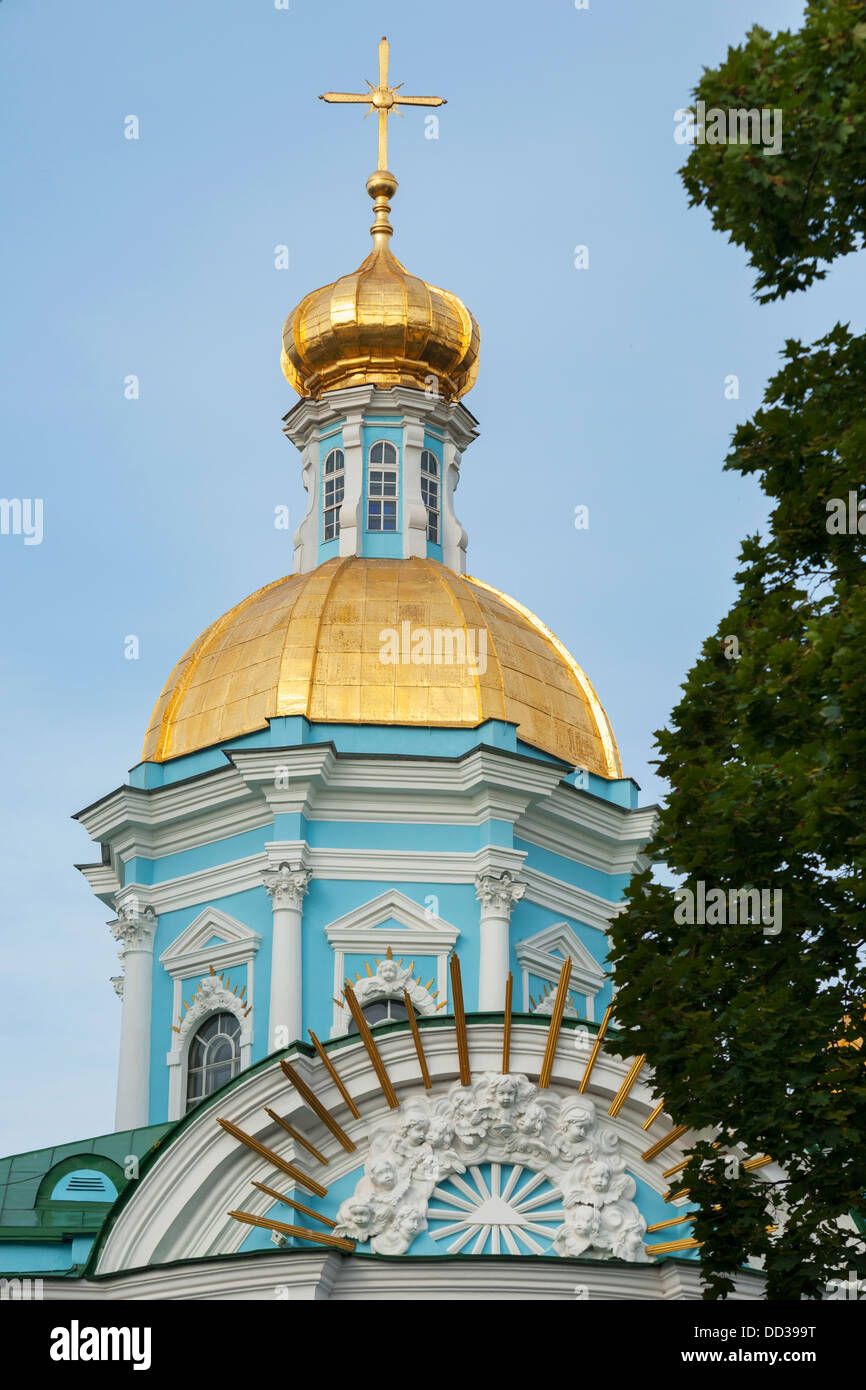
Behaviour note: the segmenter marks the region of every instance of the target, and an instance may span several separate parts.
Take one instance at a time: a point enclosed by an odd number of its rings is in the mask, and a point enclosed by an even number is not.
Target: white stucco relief
[[[409,968],[401,966],[397,960],[387,957],[378,962],[376,972],[369,976],[362,976],[353,983],[353,990],[362,1009],[372,1003],[389,998],[402,999],[404,990],[408,993],[416,1013],[427,1015],[435,1013],[437,1008],[436,1000],[420,982],[413,977]]]
[[[482,1164],[527,1168],[552,1189],[538,1200],[544,1208],[535,1217],[561,1257],[586,1254],[646,1262],[644,1242],[645,1223],[634,1201],[636,1182],[626,1171],[617,1133],[598,1118],[589,1096],[565,1098],[540,1089],[523,1074],[486,1073],[469,1086],[454,1083],[444,1097],[413,1099],[371,1133],[369,1157],[353,1194],[340,1205],[335,1233],[366,1243],[378,1254],[403,1254],[431,1220],[447,1215],[434,1202],[453,1202],[455,1197],[439,1185],[468,1171],[483,1196]],[[465,1226],[519,1228],[526,1219],[519,1206],[498,1194],[476,1204],[474,1216],[466,1202]],[[469,1185],[461,1180],[460,1188],[470,1198]]]

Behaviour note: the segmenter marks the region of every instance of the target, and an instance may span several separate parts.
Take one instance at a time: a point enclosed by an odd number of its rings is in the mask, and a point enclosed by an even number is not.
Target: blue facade
[[[358,852],[382,850],[470,855],[491,846],[525,853],[525,866],[611,903],[619,901],[628,876],[610,873],[516,837],[512,823],[489,815],[478,822],[393,822],[308,819],[294,814],[277,814],[264,826],[153,858],[132,858],[125,865],[124,888],[139,887],[142,902],[155,887],[264,854],[269,842],[304,842],[313,850]],[[406,897],[457,929],[467,1008],[476,1009],[479,972],[479,907],[473,883],[438,882],[433,876],[411,881],[329,878],[318,873],[312,879],[303,904],[303,1027],[326,1039],[331,1033],[334,990],[334,956],[325,928],[396,886]],[[518,743],[514,726],[491,720],[473,730],[374,726],[312,725],[303,717],[272,719],[268,728],[232,742],[162,764],[140,763],[130,774],[131,785],[146,788],[175,786],[227,766],[230,750],[270,747],[284,749],[330,744],[340,753],[459,759],[482,745],[527,758],[537,753]],[[167,1119],[169,1087],[166,1057],[178,1019],[173,1016],[173,981],[159,958],[207,906],[217,908],[262,937],[254,959],[255,997],[251,1062],[268,1055],[267,1004],[270,990],[272,906],[264,885],[160,913],[153,954],[153,996],[149,1123]],[[521,969],[517,954],[520,944],[555,921],[567,924],[601,969],[605,965],[606,937],[601,929],[565,912],[555,913],[526,898],[514,906],[510,925],[511,971],[518,981]],[[628,779],[613,782],[592,776],[589,790],[569,789],[569,795],[597,797],[622,810],[634,803],[637,787]],[[388,918],[381,923],[382,957],[390,944],[397,955],[402,928]],[[437,972],[435,960],[419,955],[414,976],[425,981]],[[246,964],[227,970],[232,988],[250,988]],[[364,973],[367,952],[346,955],[345,974]],[[182,998],[188,1002],[207,970],[182,980]],[[605,983],[596,999],[596,1019],[610,1000],[610,987]]]

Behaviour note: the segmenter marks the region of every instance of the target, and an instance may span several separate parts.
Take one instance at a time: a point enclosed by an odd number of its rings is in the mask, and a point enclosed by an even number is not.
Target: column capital
[[[515,876],[506,870],[500,874],[477,874],[475,880],[476,894],[482,906],[482,913],[486,911],[492,915],[508,917],[514,905],[523,898],[526,891],[526,884],[517,880]]]
[[[119,907],[117,919],[109,924],[112,936],[121,944],[120,959],[129,951],[152,950],[157,923],[157,918],[153,908],[149,906],[142,908],[136,903],[130,902]]]
[[[312,876],[312,870],[282,862],[276,870],[266,871],[263,875],[263,882],[275,910],[282,908],[292,908],[300,910]]]

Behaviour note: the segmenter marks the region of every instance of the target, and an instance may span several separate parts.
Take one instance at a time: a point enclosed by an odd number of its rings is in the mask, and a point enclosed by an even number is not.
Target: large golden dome
[[[622,776],[617,746],[606,715],[587,677],[557,639],[523,606],[475,578],[462,577],[432,559],[348,558],[328,560],[311,572],[285,577],[260,589],[217,620],[191,646],[173,670],[156,705],[144,743],[143,760],[162,762],[264,728],[269,718],[301,714],[313,722],[459,727],[473,727],[490,718],[515,723],[519,739],[545,752],[610,779]],[[479,652],[479,633],[486,632],[486,665],[386,663],[381,659],[384,629],[399,630],[403,622],[416,629],[462,631]]]
[[[456,400],[471,388],[477,376],[480,333],[476,320],[457,296],[411,275],[389,250],[388,196],[397,186],[391,174],[378,172],[367,183],[376,204],[376,221],[371,229],[375,247],[357,270],[307,294],[289,315],[283,329],[282,371],[300,396],[320,397],[323,392],[367,383],[384,388],[400,385],[425,390],[434,379],[445,400]]]

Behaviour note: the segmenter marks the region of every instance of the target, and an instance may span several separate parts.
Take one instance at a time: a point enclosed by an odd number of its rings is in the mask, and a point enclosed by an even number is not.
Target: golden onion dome
[[[323,392],[368,383],[385,389],[398,385],[428,389],[433,378],[445,400],[456,400],[471,388],[477,375],[480,333],[476,320],[457,296],[411,275],[389,250],[388,198],[396,190],[397,182],[391,174],[380,170],[368,180],[367,190],[374,199],[373,249],[357,270],[307,294],[289,315],[283,329],[282,369],[291,386],[302,396],[318,398]]]
[[[143,748],[142,760],[161,762],[263,729],[272,717],[302,715],[312,722],[440,727],[475,727],[489,718],[513,723],[522,742],[607,778],[622,777],[618,751],[609,721],[586,675],[548,629],[521,604],[474,578],[459,575],[434,560],[349,557],[331,559],[310,572],[285,577],[262,588],[227,612],[196,640],[174,668],[155,707]],[[411,660],[383,661],[383,630],[457,634],[477,661],[414,664]]]

